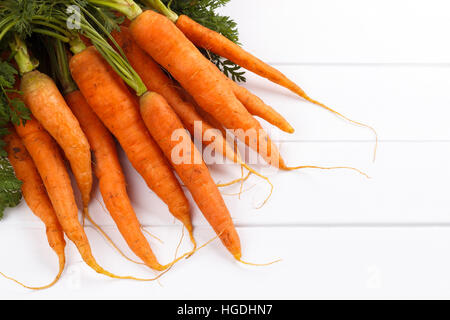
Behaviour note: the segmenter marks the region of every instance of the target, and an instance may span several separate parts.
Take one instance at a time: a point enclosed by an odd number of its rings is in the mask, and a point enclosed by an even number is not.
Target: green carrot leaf
[[[0,219],[3,218],[4,213],[5,209],[17,206],[20,202],[22,198],[21,188],[22,182],[15,177],[14,171],[5,154],[5,152],[2,147],[2,151],[0,157]],[[1,146],[4,147],[4,143],[2,140]]]

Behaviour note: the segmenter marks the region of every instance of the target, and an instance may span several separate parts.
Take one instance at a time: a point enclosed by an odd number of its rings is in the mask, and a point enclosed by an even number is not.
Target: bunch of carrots
[[[52,284],[42,287],[25,287],[33,289],[49,288],[60,278],[65,266],[65,235],[74,243],[86,264],[99,273],[113,278],[152,281],[164,274],[177,262],[192,255],[198,250],[191,218],[191,208],[178,177],[189,191],[200,210],[226,248],[236,260],[243,263],[240,239],[218,187],[243,182],[251,173],[270,183],[269,179],[252,168],[241,155],[233,142],[227,139],[231,130],[236,138],[259,154],[269,165],[288,171],[305,168],[332,169],[350,168],[345,167],[287,166],[279,151],[256,117],[263,119],[287,133],[293,133],[294,129],[283,116],[252,93],[228,77],[208,58],[210,53],[228,60],[226,64],[247,69],[356,124],[366,126],[361,123],[353,121],[312,99],[297,85],[277,70],[247,52],[227,37],[196,22],[187,15],[179,15],[159,0],[149,0],[138,3],[131,0],[96,1],[92,0],[32,1],[8,0],[0,12],[0,41],[5,44],[4,55],[15,69],[8,69],[14,84],[3,88],[10,115],[4,126],[7,130],[4,140],[8,158],[21,185],[22,194],[29,207],[45,224],[49,244],[59,258],[59,272]],[[165,265],[159,262],[144,235],[127,192],[126,179],[118,159],[116,139],[133,166],[150,188],[167,206],[170,213],[183,224],[190,236],[193,246],[191,251]],[[130,276],[118,276],[104,269],[94,257],[83,226],[85,217],[98,227],[89,214],[94,175],[98,179],[100,192],[107,209],[128,246],[149,268],[161,272],[156,278],[142,279]],[[199,124],[201,129],[202,144],[248,171],[248,175],[224,185],[217,185],[203,159],[202,151],[192,141]],[[37,54],[31,54],[36,45],[49,49],[43,56],[52,72],[38,72]],[[83,222],[79,217],[79,213],[65,160],[67,160],[81,194]],[[202,0],[203,5],[212,1]]]

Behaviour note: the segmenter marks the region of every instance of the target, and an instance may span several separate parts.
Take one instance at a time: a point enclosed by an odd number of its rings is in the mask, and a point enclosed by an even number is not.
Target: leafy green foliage
[[[17,125],[21,123],[25,123],[25,121],[30,119],[31,114],[29,110],[21,99],[17,98],[10,98],[7,94],[16,93],[21,93],[13,89],[16,79],[18,72],[11,64],[5,61],[0,61],[0,127],[3,128],[10,122]]]
[[[5,209],[9,207],[13,207],[17,206],[20,202],[22,198],[21,190],[22,182],[15,177],[14,170],[8,160],[5,156],[1,156],[0,159],[0,219],[3,218],[4,213]]]
[[[111,10],[107,8],[101,7],[103,8],[98,8],[91,5],[87,5],[86,7],[89,11],[104,27],[109,33],[115,30],[120,31],[120,29],[119,25],[123,23],[126,17],[122,16],[118,16]]]
[[[13,24],[11,31],[15,32],[23,38],[32,35],[32,20],[37,16],[46,16],[50,14],[53,7],[59,1],[54,1],[54,4],[44,0],[3,0],[0,6],[0,29],[9,25]]]
[[[221,34],[230,40],[239,45],[239,36],[236,22],[228,16],[223,16],[216,12],[218,8],[225,6],[231,0],[163,0],[163,2],[179,15],[186,15],[195,21],[204,26]],[[246,82],[245,73],[240,67],[232,62],[206,50],[201,50],[205,56],[209,59],[226,75],[236,82]]]
[[[15,83],[18,72],[12,65],[5,61],[0,61],[0,138],[9,133],[7,125],[11,122],[15,124],[19,124],[30,118],[30,112],[21,99],[8,97],[8,93],[18,93],[14,88]],[[0,139],[0,219],[3,217],[4,211],[7,207],[14,207],[20,203],[21,197],[21,182],[15,176],[14,171],[7,158],[6,150],[4,150],[5,142]]]

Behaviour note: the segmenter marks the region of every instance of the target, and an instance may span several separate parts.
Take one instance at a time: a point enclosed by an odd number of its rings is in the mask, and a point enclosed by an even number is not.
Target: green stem
[[[84,8],[81,8],[85,15],[90,18],[115,46],[119,52],[118,52],[110,45],[106,39],[102,37],[92,25],[82,16],[81,26],[82,32],[91,40],[93,44],[105,59],[123,80],[127,84],[134,89],[137,95],[140,96],[146,92],[147,88],[135,70],[132,68],[123,51],[111,35],[97,19],[88,11]]]
[[[52,39],[52,47],[48,51],[50,56],[52,68],[54,70],[57,77],[63,89],[65,95],[75,91],[78,89],[76,85],[71,76],[67,54],[64,44],[59,40]],[[80,40],[81,44],[83,42]]]
[[[154,9],[163,14],[169,19],[173,22],[176,23],[178,19],[178,15],[173,11],[166,6],[164,4],[161,0],[145,0],[146,3]]]
[[[89,2],[93,4],[108,7],[113,9],[125,15],[129,20],[133,20],[142,13],[142,9],[132,0],[108,0],[110,1],[104,0],[86,0]]]
[[[13,21],[6,25],[0,33],[0,41],[1,41],[7,32],[15,26],[16,22],[14,19]]]
[[[49,36],[57,39],[63,41],[63,42],[67,43],[71,40],[69,38],[58,33],[50,31],[50,30],[38,28],[34,28],[32,32],[37,33]]]
[[[46,26],[54,30],[59,32],[65,36],[70,36],[70,33],[65,29],[51,23],[44,21],[33,21],[33,24],[41,25],[42,26]]]
[[[86,49],[86,46],[79,36],[77,35],[76,37],[69,42],[71,51],[75,54],[76,54],[80,53]]]
[[[30,56],[25,42],[19,38],[17,34],[14,35],[14,40],[10,42],[10,47],[14,54],[14,58],[17,63],[21,75],[23,75],[34,70],[38,67],[39,63],[37,61],[33,61]]]
[[[67,28],[67,24],[66,23],[59,20],[55,18],[47,16],[39,15],[34,15],[32,19],[33,22],[36,22],[36,20],[51,22],[58,25],[63,28]]]

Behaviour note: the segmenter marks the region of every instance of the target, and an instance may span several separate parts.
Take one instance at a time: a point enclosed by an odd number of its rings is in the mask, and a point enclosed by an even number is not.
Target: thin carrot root
[[[260,209],[268,202],[272,195],[273,194],[274,186],[268,177],[265,176],[256,171],[252,168],[246,164],[242,162],[241,165],[242,165],[251,173],[256,175],[266,181],[270,186],[270,192],[266,199],[264,201],[257,209]],[[242,194],[242,191],[241,192]]]
[[[130,276],[119,276],[105,270],[97,264],[96,263],[94,264],[90,264],[90,267],[94,269],[96,272],[104,275],[114,279],[129,280],[137,281],[142,282],[149,282],[156,281],[159,279],[168,272],[170,271],[171,267],[170,267],[162,272],[160,274],[153,278],[146,278],[148,279],[134,277]]]
[[[27,289],[38,291],[47,289],[55,285],[59,280],[60,279],[64,269],[65,263],[65,257],[60,255],[59,260],[59,270],[57,275],[53,281],[49,284],[44,286],[38,287],[29,286],[13,278],[8,276],[1,272],[0,271],[0,275],[9,280],[14,282],[19,285]]]
[[[331,167],[310,166],[299,166],[297,167],[283,167],[282,170],[289,171],[291,171],[303,169],[310,169],[329,170],[337,170],[341,169],[350,170],[354,171],[362,175],[368,179],[371,179],[371,177],[362,171],[356,168],[343,166]]]
[[[166,268],[166,267],[170,268],[175,264],[181,260],[185,258],[187,259],[200,250],[204,248],[215,240],[219,238],[223,232],[219,234],[215,236],[215,237],[208,241],[204,244],[198,247],[196,247],[191,251],[182,255],[181,257],[175,259],[175,260],[168,264],[162,267]],[[177,248],[177,252],[178,250],[179,245],[180,247],[181,242],[180,242]]]
[[[162,244],[164,244],[164,241],[163,241],[158,237],[147,230],[145,227],[141,226],[141,230],[145,233],[149,235],[151,237],[155,239],[161,243]]]
[[[244,182],[248,180],[252,173],[250,172],[248,172],[247,176],[243,177],[240,178],[227,183],[219,184],[217,184],[217,187],[221,188],[228,187],[234,185],[238,183],[240,183]]]
[[[239,163],[241,166],[241,170],[243,170],[243,168],[247,169],[248,173],[244,178],[237,179],[225,184],[217,184],[218,187],[227,187],[235,184],[240,182],[241,184],[239,193],[233,194],[225,194],[228,195],[236,195],[240,197],[244,192],[243,188],[244,186],[244,182],[247,181],[252,174],[256,175],[266,181],[271,187],[271,188],[270,192],[268,196],[261,205],[256,209],[259,209],[263,207],[268,201],[271,197],[273,193],[274,187],[269,178],[259,173],[255,170],[240,160]]]
[[[89,214],[89,212],[88,207],[84,207],[82,213],[82,225],[84,229],[85,226],[86,218]]]
[[[371,126],[351,119],[338,112],[323,104],[309,97],[304,91],[300,89],[301,91],[297,93],[303,98],[307,101],[318,106],[319,106],[345,120],[353,124],[358,126],[367,128],[373,132],[375,136],[375,143],[373,157],[373,162],[377,161],[376,160],[377,153],[379,141],[378,134],[376,130]]]
[[[241,263],[246,265],[253,266],[261,267],[265,266],[269,266],[282,261],[282,259],[278,259],[274,261],[267,263],[260,264],[247,262],[242,260],[241,258],[236,257],[236,260]]]
[[[90,215],[88,211],[87,212],[86,210],[85,215],[87,219],[94,227],[107,241],[121,256],[127,260],[136,264],[143,265],[145,265],[145,263],[134,260],[128,257],[114,242],[109,236],[93,219]]]
[[[253,174],[257,175],[258,176],[264,180],[269,184],[271,188],[269,194],[262,204],[255,209],[260,209],[267,204],[273,193],[274,187],[269,178],[264,176],[253,169],[244,163],[242,165],[249,171],[247,175],[244,180],[245,181]],[[240,189],[239,193],[221,193],[222,195],[231,196],[239,196],[249,191],[255,187],[256,185],[251,186],[251,187],[246,190],[243,189],[243,185],[241,185],[241,189]],[[235,183],[239,182],[240,181],[236,180]]]
[[[244,178],[244,168],[241,164],[241,176],[242,180],[240,184],[240,190],[238,198],[240,201],[241,197],[241,193],[242,194],[245,181]],[[251,172],[249,172],[248,177],[250,176]]]

